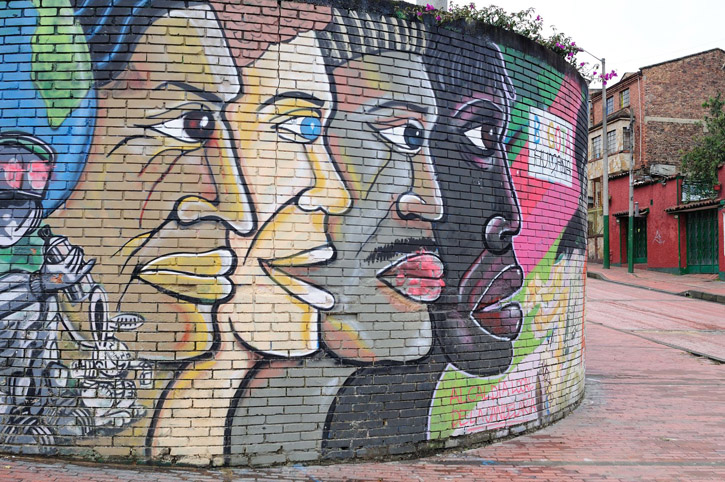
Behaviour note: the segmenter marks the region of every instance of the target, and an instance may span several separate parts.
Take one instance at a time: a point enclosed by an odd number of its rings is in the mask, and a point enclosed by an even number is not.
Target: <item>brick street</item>
[[[725,331],[725,305],[663,293],[687,282],[688,278],[661,274],[656,292],[594,279],[587,280],[586,361],[587,377],[585,398],[579,408],[556,424],[523,436],[464,451],[449,452],[418,460],[321,466],[298,466],[263,469],[203,469],[136,466],[63,461],[25,457],[0,456],[0,481],[138,481],[289,480],[293,481],[364,480],[526,480],[549,481],[725,481],[725,370],[722,365]],[[722,282],[712,282],[712,291],[722,290]],[[629,284],[647,284],[633,278]]]

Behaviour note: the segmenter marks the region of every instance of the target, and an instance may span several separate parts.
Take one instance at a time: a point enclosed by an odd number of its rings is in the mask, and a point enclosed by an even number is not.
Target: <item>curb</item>
[[[587,271],[587,277],[621,285],[653,291],[668,294],[696,299],[721,304],[725,304],[725,295],[721,295],[695,290],[688,290],[681,292],[676,292],[653,288],[648,287],[631,283],[610,280],[603,274],[599,272],[593,272]]]

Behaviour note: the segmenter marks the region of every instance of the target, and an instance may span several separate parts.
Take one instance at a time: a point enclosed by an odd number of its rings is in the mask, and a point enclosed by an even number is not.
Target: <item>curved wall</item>
[[[440,29],[433,21],[400,20],[389,3],[362,4],[355,8],[262,0],[193,2],[115,0],[0,1],[0,211],[0,446],[3,451],[202,464],[262,464],[393,455],[499,437],[549,423],[577,405],[584,387],[583,334],[587,104],[587,84],[563,59],[522,37],[484,25],[459,24]]]

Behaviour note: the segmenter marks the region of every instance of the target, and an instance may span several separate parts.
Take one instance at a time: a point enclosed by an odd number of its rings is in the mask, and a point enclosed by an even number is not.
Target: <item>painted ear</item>
[[[113,337],[113,333],[108,318],[107,295],[102,287],[97,285],[93,289],[89,297],[89,319],[92,329],[94,340],[98,342],[106,341]]]
[[[132,331],[137,329],[145,323],[145,319],[141,315],[126,313],[122,313],[111,318],[110,329],[112,332],[121,331]]]

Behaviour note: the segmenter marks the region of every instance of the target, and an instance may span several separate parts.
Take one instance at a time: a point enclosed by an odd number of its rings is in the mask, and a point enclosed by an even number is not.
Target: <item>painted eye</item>
[[[485,122],[472,129],[465,131],[464,134],[474,145],[483,151],[486,156],[492,156],[496,150],[497,146],[500,142],[502,132],[501,127],[495,124]]]
[[[318,117],[310,116],[294,116],[276,126],[279,137],[285,140],[297,143],[309,143],[314,141],[320,136],[322,131],[321,126],[321,122]]]
[[[212,112],[201,110],[185,113],[187,114],[150,127],[166,135],[186,143],[201,143],[210,139],[215,131],[215,121]]]
[[[415,154],[422,148],[425,138],[425,133],[424,128],[419,121],[409,118],[405,124],[400,125],[383,129],[378,129],[379,134],[394,145],[396,149],[407,154]]]

